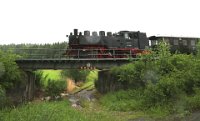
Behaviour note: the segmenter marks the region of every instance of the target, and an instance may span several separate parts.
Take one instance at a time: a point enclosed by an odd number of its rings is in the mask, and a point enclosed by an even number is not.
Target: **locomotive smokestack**
[[[98,36],[97,32],[95,30],[93,33],[92,31],[92,36]]]
[[[90,31],[84,31],[84,36],[90,36]]]
[[[99,36],[105,36],[105,31],[100,31],[99,34]]]
[[[112,32],[107,32],[107,36],[112,36]]]
[[[78,35],[78,29],[74,29],[74,35]]]

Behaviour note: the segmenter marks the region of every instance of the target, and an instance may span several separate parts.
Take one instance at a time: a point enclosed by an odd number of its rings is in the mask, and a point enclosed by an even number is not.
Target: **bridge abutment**
[[[34,99],[35,87],[35,76],[33,72],[31,71],[25,71],[26,75],[27,75],[26,82],[26,88],[24,94],[25,101],[30,101]]]
[[[117,76],[112,74],[110,71],[111,70],[102,70],[98,72],[98,79],[95,83],[95,86],[97,90],[101,93],[105,93],[119,90],[120,89],[124,89],[125,87],[123,83],[118,81],[118,80]]]

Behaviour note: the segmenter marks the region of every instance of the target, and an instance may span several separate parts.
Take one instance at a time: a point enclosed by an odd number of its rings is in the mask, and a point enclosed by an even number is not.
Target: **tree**
[[[19,83],[21,74],[21,70],[20,72],[19,68],[16,63],[15,60],[17,57],[17,55],[11,53],[7,53],[0,51],[0,61],[1,63],[0,68],[2,69],[1,74],[0,81],[0,85],[4,86],[2,87],[6,89],[12,88],[15,84]]]

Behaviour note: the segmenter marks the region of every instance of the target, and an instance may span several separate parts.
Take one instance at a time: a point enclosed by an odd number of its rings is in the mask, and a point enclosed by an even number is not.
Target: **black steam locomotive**
[[[69,38],[69,46],[66,52],[67,57],[80,58],[122,58],[135,57],[139,54],[149,53],[144,49],[147,48],[152,48],[156,46],[159,42],[163,41],[169,44],[171,48],[171,52],[175,52],[178,51],[182,53],[195,53],[196,51],[196,46],[200,38],[182,37],[157,36],[151,36],[148,38],[145,33],[138,31],[121,31],[117,33],[113,33],[109,32],[105,33],[105,31],[100,31],[99,34],[96,32],[92,32],[91,36],[89,31],[84,31],[83,35],[80,31],[78,34],[78,29],[74,29],[74,33],[70,33]]]
[[[111,32],[107,32],[105,35],[105,31],[100,31],[99,34],[96,32],[92,32],[92,35],[90,35],[90,31],[84,31],[84,34],[80,33],[78,33],[78,29],[74,29],[74,33],[70,33],[69,38],[69,47],[66,53],[69,57],[80,58],[121,58],[134,57],[138,54],[144,53],[145,51],[144,49],[149,46],[149,41],[145,33],[137,31],[121,31],[117,33],[112,34]]]

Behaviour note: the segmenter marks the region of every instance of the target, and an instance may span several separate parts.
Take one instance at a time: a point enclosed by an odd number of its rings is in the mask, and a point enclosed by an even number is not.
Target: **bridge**
[[[66,53],[66,49],[56,49],[36,48],[30,48],[26,49],[14,48],[15,49],[11,49],[1,50],[4,51],[9,51],[15,54],[19,57],[16,60],[16,62],[21,69],[25,71],[27,75],[26,84],[26,89],[24,93],[26,95],[24,95],[26,100],[31,100],[34,98],[35,86],[35,77],[34,73],[31,72],[38,69],[96,69],[94,68],[101,69],[108,69],[115,66],[119,66],[128,63],[132,61],[137,60],[136,58],[130,58],[133,54],[130,52],[131,53],[126,53],[126,55],[121,55],[124,56],[130,57],[128,58],[99,58],[96,53],[92,53],[98,51],[96,49],[95,51],[90,49],[86,50],[81,50],[77,49],[75,50],[77,53],[73,55],[72,53],[69,57],[63,53]],[[113,54],[118,50],[114,49],[116,50],[108,50],[114,55],[111,57],[120,57],[119,53],[117,54]],[[91,50],[91,54],[89,51],[90,54],[79,54],[82,52],[86,52]]]
[[[10,51],[18,55],[19,55],[19,57],[16,61],[16,62],[21,69],[26,70],[48,69],[95,69],[93,68],[102,69],[108,69],[115,66],[119,66],[128,63],[132,61],[137,60],[136,58],[130,58],[132,53],[131,52],[126,54],[127,58],[100,58],[97,56],[95,56],[95,53],[88,54],[82,55],[84,54],[80,54],[83,50],[78,49],[74,50],[79,54],[68,56],[63,53],[66,53],[66,49],[57,49],[37,48],[33,48],[23,49],[17,48],[19,49],[12,49],[8,50]],[[83,51],[87,51],[93,52],[98,50],[94,50],[88,49]],[[108,50],[113,52],[111,53],[115,53],[116,49],[114,50]],[[119,54],[115,54],[112,56],[119,56]]]

